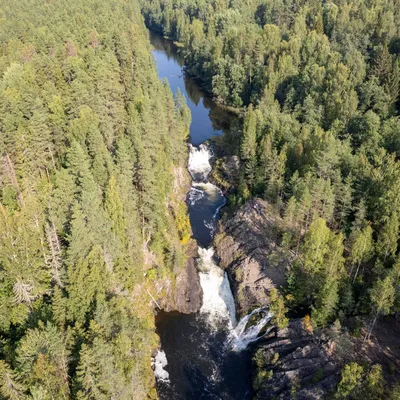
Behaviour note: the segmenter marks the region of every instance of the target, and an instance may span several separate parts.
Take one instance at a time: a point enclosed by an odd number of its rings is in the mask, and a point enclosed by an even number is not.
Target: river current
[[[171,42],[155,34],[151,34],[151,41],[154,48],[153,54],[160,79],[167,79],[173,92],[180,90],[185,96],[192,115],[192,123],[190,129],[189,159],[188,168],[192,178],[192,186],[187,196],[187,200],[193,236],[199,245],[197,267],[203,294],[203,303],[199,313],[187,315],[176,312],[169,313],[161,312],[156,317],[157,332],[160,337],[161,345],[154,363],[158,394],[161,400],[196,400],[200,399],[231,400],[247,400],[253,397],[251,378],[251,362],[247,347],[252,342],[256,341],[262,330],[271,318],[269,313],[261,309],[256,310],[239,321],[236,320],[234,301],[227,275],[218,265],[212,245],[220,209],[225,205],[225,199],[220,189],[207,180],[212,169],[210,162],[214,154],[206,141],[213,136],[223,134],[223,127],[229,125],[229,120],[235,117],[217,107],[198,87],[195,82],[184,74],[183,69],[184,64],[177,47]],[[257,322],[249,324],[250,320],[256,313],[258,317]]]

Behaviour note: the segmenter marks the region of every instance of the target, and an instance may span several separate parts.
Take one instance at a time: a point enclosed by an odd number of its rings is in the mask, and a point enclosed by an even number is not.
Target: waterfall
[[[263,309],[255,310],[237,322],[234,300],[227,274],[218,264],[214,256],[213,242],[220,210],[226,202],[223,192],[208,180],[212,169],[210,161],[214,155],[208,144],[203,142],[217,133],[208,118],[211,114],[202,102],[193,102],[185,81],[181,76],[178,81],[174,79],[172,87],[180,87],[187,96],[193,117],[190,132],[192,144],[188,144],[188,171],[192,178],[191,188],[187,195],[188,212],[193,235],[198,245],[197,272],[203,294],[203,304],[198,314],[183,314],[177,313],[161,315],[157,324],[159,331],[162,347],[153,359],[152,364],[157,382],[159,398],[164,400],[193,398],[249,400],[252,390],[249,378],[250,356],[245,350],[249,344],[263,336],[271,315]],[[167,66],[165,76],[179,76],[181,68],[177,62],[177,70],[172,73]],[[170,54],[163,50],[162,54],[170,64]],[[173,54],[171,60],[175,59]]]
[[[260,333],[262,330],[272,318],[272,312],[267,312],[265,308],[259,308],[254,310],[249,314],[245,316],[240,320],[235,329],[231,330],[230,335],[230,342],[233,349],[237,351],[245,350],[248,346],[250,344],[256,341],[262,337],[268,334],[274,327],[272,326],[266,330],[266,332],[260,337]],[[256,322],[252,325],[248,327],[248,325],[252,316],[257,314],[261,314],[261,318]]]
[[[192,145],[189,145],[189,150],[190,148],[188,167],[190,173],[194,181],[206,181],[208,176],[212,169],[209,160],[213,155],[209,148],[206,144],[202,144],[197,148]]]
[[[213,184],[209,182],[193,182],[189,194],[189,200],[193,206],[198,200],[202,199],[206,194],[208,197],[208,201],[212,202],[216,200],[223,195],[222,191],[218,187]],[[225,206],[226,201],[224,201],[223,205],[217,208],[216,213],[213,215],[217,216],[220,209],[224,204]]]
[[[165,352],[161,350],[158,350],[153,363],[155,377],[160,381],[167,383],[169,382],[169,374],[164,368],[168,363]]]
[[[259,334],[273,316],[262,309],[256,309],[237,323],[234,300],[227,275],[214,261],[214,248],[198,248],[199,257],[197,262],[203,295],[203,303],[200,313],[204,315],[208,324],[215,330],[222,327],[229,329],[229,342],[232,349],[237,351],[246,349],[249,344],[259,339]],[[193,208],[206,199],[211,204],[215,204],[217,198],[223,196],[221,189],[206,180],[212,169],[209,161],[213,154],[205,143],[196,148],[190,144],[189,165],[189,171],[193,179],[192,186],[188,196],[188,201]],[[220,208],[225,204],[225,200],[215,211],[211,219],[203,221],[204,226],[208,229],[212,239],[214,236],[217,218]],[[261,316],[255,324],[249,326],[250,319],[257,314]]]
[[[235,308],[233,296],[230,287],[229,281],[225,272],[214,263],[214,252],[213,248],[205,249],[199,247],[199,254],[198,265],[200,281],[203,293],[203,304],[200,312],[206,315],[208,322],[212,326],[216,328],[222,323],[226,326],[227,322],[230,329],[236,326]]]
[[[199,247],[199,252],[198,267],[201,285],[203,293],[203,304],[200,312],[206,316],[207,323],[215,329],[223,327],[228,328],[229,332],[228,344],[231,349],[235,351],[240,351],[244,350],[252,343],[258,340],[269,333],[274,328],[271,325],[261,337],[259,335],[272,318],[272,313],[265,308],[257,308],[237,322],[235,312],[235,305],[228,278],[226,273],[214,262],[214,248],[203,249]],[[258,318],[254,323],[250,324],[252,317],[255,319],[256,315]]]

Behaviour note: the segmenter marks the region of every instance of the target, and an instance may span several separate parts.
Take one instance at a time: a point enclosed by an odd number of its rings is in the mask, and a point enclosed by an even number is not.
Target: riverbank
[[[207,85],[201,76],[191,74],[185,69],[184,73],[191,79],[196,83],[197,88],[201,89],[206,96],[215,104],[220,108],[228,112],[233,114],[237,117],[243,117],[247,107],[239,107],[241,108],[234,107],[224,104],[217,99],[209,89]],[[178,55],[181,51],[185,49],[185,44],[182,42],[176,41],[169,37],[165,35],[161,32],[156,30],[151,26],[147,26],[150,36],[152,44],[154,45],[154,40],[157,36],[163,39],[176,48],[175,54]],[[181,57],[180,62],[183,67],[184,64],[184,56],[180,54]]]
[[[225,199],[221,190],[208,180],[213,163],[209,163],[214,156],[209,146],[204,143],[213,137],[222,137],[236,117],[212,102],[190,77],[182,73],[183,61],[179,56],[175,45],[158,36],[151,35],[158,72],[161,79],[166,77],[174,94],[179,91],[185,95],[192,117],[190,137],[188,169],[192,177],[192,183],[186,201],[189,213],[192,236],[199,246],[196,266],[203,299],[200,311],[187,313],[176,311],[175,304],[159,313],[156,318],[157,333],[160,338],[161,348],[155,356],[154,363],[157,380],[157,389],[160,399],[200,399],[206,395],[211,399],[241,400],[253,398],[251,357],[246,346],[255,341],[263,328],[269,321],[271,317],[262,309],[251,314],[253,320],[258,317],[258,324],[249,326],[250,314],[237,323],[235,305],[227,275],[220,267],[212,246],[220,210],[225,205]],[[197,289],[193,290],[196,298]]]

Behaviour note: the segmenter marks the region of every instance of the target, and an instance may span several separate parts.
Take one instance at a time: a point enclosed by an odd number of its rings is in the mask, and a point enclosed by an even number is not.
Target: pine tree
[[[0,360],[0,392],[2,396],[6,399],[13,400],[22,400],[26,398],[24,393],[26,389],[24,387],[17,379],[16,374],[4,360]]]
[[[394,212],[389,219],[383,226],[381,230],[378,235],[378,238],[376,246],[377,253],[383,258],[381,259],[393,258],[396,253],[398,245],[399,229],[399,219],[396,212]]]
[[[118,369],[118,364],[114,358],[112,346],[99,338],[95,338],[91,346],[83,345],[80,354],[80,363],[77,370],[78,384],[80,389],[77,395],[78,399],[87,400],[118,398],[127,400],[132,398],[129,392],[129,388],[124,379],[123,372]]]
[[[62,290],[57,286],[55,286],[52,298],[52,308],[53,320],[62,331],[65,326],[67,314],[67,298],[63,296]]]
[[[363,262],[368,262],[371,258],[373,254],[373,241],[372,237],[373,231],[371,227],[368,225],[361,230],[358,229],[354,231],[351,236],[351,254],[350,258],[352,265],[350,273],[350,278],[352,277],[354,268],[356,268],[353,279],[353,283],[355,282],[359,272],[360,267]]]
[[[256,114],[252,105],[250,105],[245,118],[243,130],[243,134],[241,146],[241,157],[245,164],[245,173],[249,184],[251,185],[253,180],[254,175],[254,171],[256,164],[256,140],[257,118]]]
[[[75,265],[68,268],[68,285],[67,289],[69,297],[68,305],[71,319],[81,323],[85,323],[86,319],[90,313],[94,311],[96,304],[100,302],[104,302],[108,284],[106,266],[102,250],[99,246],[95,246],[86,257],[78,259]]]
[[[392,72],[393,68],[392,59],[387,46],[383,45],[379,50],[375,59],[373,68],[373,72],[379,79],[382,84],[386,83]]]
[[[48,323],[45,327],[41,322],[38,328],[29,330],[19,344],[17,351],[17,356],[21,378],[24,383],[29,386],[32,393],[38,392],[42,392],[45,398],[69,399],[68,372],[68,354],[63,337],[55,326]]]
[[[400,94],[400,67],[399,60],[396,60],[393,65],[393,69],[388,77],[387,85],[391,100],[392,104],[394,104],[398,101]]]

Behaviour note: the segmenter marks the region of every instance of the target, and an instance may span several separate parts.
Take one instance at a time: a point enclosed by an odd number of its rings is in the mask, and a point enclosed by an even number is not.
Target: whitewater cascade
[[[237,322],[234,300],[227,274],[221,267],[212,243],[216,232],[220,209],[227,203],[223,193],[210,177],[214,160],[213,148],[209,146],[208,140],[213,137],[223,135],[224,131],[237,117],[214,104],[197,88],[196,83],[188,77],[182,76],[181,57],[177,56],[174,48],[169,41],[155,35],[151,35],[159,78],[168,79],[173,92],[181,91],[187,99],[187,103],[192,113],[192,122],[190,128],[190,141],[187,145],[189,159],[187,167],[192,179],[192,185],[186,196],[192,236],[198,247],[198,254],[196,262],[198,284],[203,294],[202,308],[196,313],[187,314],[176,312],[160,311],[156,318],[156,325],[161,347],[159,353],[153,354],[152,365],[155,373],[158,396],[162,400],[208,399],[219,400],[251,400],[253,396],[251,366],[251,353],[245,350],[249,345],[265,335],[266,330],[271,326],[266,310],[254,311]],[[214,120],[214,109],[219,113]]]
[[[158,350],[153,362],[154,372],[155,375],[157,379],[163,382],[168,383],[169,381],[169,373],[163,368],[167,366],[167,364],[168,364],[165,352],[161,350]]]
[[[203,304],[200,312],[208,316],[208,321],[216,330],[219,323],[229,324],[229,328],[232,329],[236,326],[235,308],[234,301],[227,275],[214,261],[214,248],[206,249],[199,247],[198,253],[199,253],[198,265],[200,281],[203,293]]]
[[[208,176],[212,169],[209,161],[213,155],[209,148],[206,144],[201,144],[198,148],[192,145],[189,145],[189,151],[190,149],[188,168],[190,173],[192,177],[195,182],[205,182]]]
[[[239,322],[235,328],[231,330],[230,337],[230,342],[233,349],[238,351],[243,350],[247,348],[249,344],[267,335],[274,327],[272,326],[267,329],[260,337],[259,335],[263,329],[272,318],[272,313],[267,311],[265,308],[259,308],[254,310],[249,314],[243,317]],[[256,322],[252,325],[248,326],[251,318],[256,314],[260,314],[261,318]]]
[[[273,315],[264,309],[257,309],[241,319],[238,324],[236,317],[234,300],[227,275],[214,261],[214,251],[212,247],[206,249],[199,246],[198,252],[199,256],[197,262],[201,286],[203,293],[203,304],[200,312],[207,317],[207,321],[215,330],[222,325],[229,328],[231,348],[236,351],[245,350],[249,344],[259,339],[260,334],[271,319]],[[209,161],[213,155],[209,148],[205,143],[196,148],[190,144],[189,165],[189,171],[193,179],[192,187],[187,199],[193,206],[206,195],[210,197],[222,194],[219,188],[207,181],[208,176],[212,169]],[[205,226],[209,229],[212,239],[215,232],[216,219],[220,208],[224,205],[218,207],[211,221],[204,221]],[[252,317],[256,317],[259,313],[257,322],[249,324]],[[269,328],[262,336],[266,335],[272,328]]]

